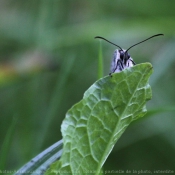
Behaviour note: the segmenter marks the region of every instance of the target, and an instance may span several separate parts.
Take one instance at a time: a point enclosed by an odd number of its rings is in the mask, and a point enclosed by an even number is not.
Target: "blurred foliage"
[[[97,78],[98,70],[97,71],[98,63],[99,41],[94,40],[94,36],[102,36],[121,46],[122,48],[126,48],[154,34],[160,33],[164,33],[165,37],[158,37],[148,41],[130,50],[130,54],[136,63],[146,62],[148,61],[152,63],[154,68],[154,72],[150,82],[153,90],[153,98],[148,104],[148,110],[153,111],[160,109],[160,113],[148,113],[147,117],[140,120],[129,127],[116,146],[104,166],[104,170],[157,170],[162,169],[175,170],[175,141],[174,137],[175,129],[174,125],[175,121],[174,113],[175,99],[174,89],[175,85],[174,79],[175,73],[174,69],[175,59],[175,37],[174,27],[175,29],[174,11],[175,1],[158,0],[152,1],[124,0],[109,1],[101,0],[90,1],[52,0],[32,0],[28,1],[18,0],[0,0],[0,132],[0,148],[3,152],[3,142],[9,143],[9,150],[6,164],[4,164],[6,170],[13,170],[18,168],[48,146],[61,139],[60,126],[66,112],[70,107],[81,99],[84,92]],[[102,42],[104,65],[104,75],[108,74],[111,60],[115,47],[107,43]],[[9,142],[6,141],[8,131],[12,124],[14,116],[18,118],[15,130]]]

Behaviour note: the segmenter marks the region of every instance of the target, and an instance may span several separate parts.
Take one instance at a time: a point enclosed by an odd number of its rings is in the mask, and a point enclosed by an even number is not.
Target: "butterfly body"
[[[116,49],[114,52],[113,58],[111,64],[111,73],[119,72],[127,68],[132,67],[136,64],[135,63],[131,57],[130,56],[128,52],[125,52],[127,51],[123,49],[121,50]]]

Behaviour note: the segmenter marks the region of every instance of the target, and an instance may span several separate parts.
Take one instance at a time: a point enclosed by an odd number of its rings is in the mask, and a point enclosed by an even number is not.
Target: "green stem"
[[[102,49],[102,45],[100,40],[99,54],[98,59],[98,79],[102,78],[103,76],[103,62]]]
[[[6,166],[7,159],[9,152],[12,141],[12,140],[14,133],[17,121],[17,118],[14,117],[12,122],[10,126],[7,131],[7,133],[3,142],[0,152],[0,170],[4,170]]]

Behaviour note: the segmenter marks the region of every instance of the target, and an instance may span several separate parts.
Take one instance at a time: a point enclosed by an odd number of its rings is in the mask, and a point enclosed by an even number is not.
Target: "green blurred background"
[[[70,107],[81,99],[86,89],[97,80],[98,64],[99,41],[94,39],[95,36],[102,36],[121,46],[125,49],[138,42],[155,34],[162,33],[166,36],[155,38],[135,47],[130,50],[130,54],[136,63],[151,62],[154,68],[154,72],[151,78],[150,82],[153,92],[153,99],[147,103],[148,112],[147,116],[133,123],[126,131],[114,148],[104,165],[104,170],[108,171],[112,174],[118,174],[113,172],[119,170],[125,171],[142,170],[154,171],[155,170],[170,170],[175,172],[175,117],[174,113],[175,107],[175,73],[174,69],[175,65],[175,1],[171,0],[141,0],[111,0],[77,1],[65,0],[0,0],[0,132],[1,168],[8,170],[14,170],[19,168],[28,161],[43,150],[57,141],[61,139],[60,126],[66,112]],[[104,76],[109,73],[110,64],[115,47],[103,41],[102,42],[104,65]]]

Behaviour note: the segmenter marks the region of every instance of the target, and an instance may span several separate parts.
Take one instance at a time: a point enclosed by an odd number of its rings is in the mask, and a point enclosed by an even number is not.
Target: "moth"
[[[97,38],[102,39],[113,45],[117,46],[119,49],[120,50],[116,49],[114,52],[114,53],[111,65],[111,72],[108,74],[111,75],[113,73],[122,71],[123,70],[127,68],[132,67],[136,64],[133,60],[128,52],[131,48],[150,39],[154,37],[160,36],[164,34],[157,34],[155,35],[154,35],[144,40],[133,45],[126,50],[122,49],[121,47],[114,43],[113,43],[110,41],[100,36],[96,36],[95,39]]]

